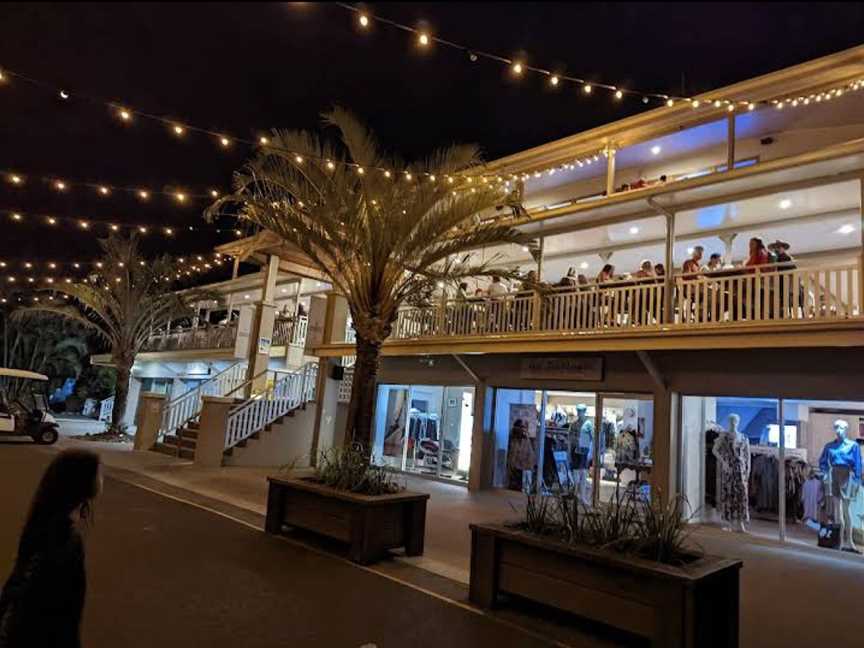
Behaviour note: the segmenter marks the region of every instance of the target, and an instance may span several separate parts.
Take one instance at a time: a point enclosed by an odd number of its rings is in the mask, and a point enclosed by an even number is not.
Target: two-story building
[[[470,299],[444,295],[426,306],[404,307],[383,350],[373,450],[376,457],[400,470],[465,484],[470,489],[508,488],[544,491],[576,485],[587,503],[608,500],[618,489],[685,495],[698,520],[734,523],[746,506],[754,531],[815,544],[818,511],[808,510],[805,494],[832,466],[823,460],[823,448],[835,438],[835,421],[844,420],[849,440],[864,444],[864,382],[858,377],[864,358],[862,211],[864,168],[864,46],[658,108],[491,162],[483,172],[501,175],[522,197],[522,207],[492,212],[488,218],[505,218],[538,243],[538,254],[516,245],[478,251],[506,267],[535,272],[540,285],[487,297],[483,277],[469,283]],[[204,317],[218,342],[193,322],[190,331],[155,331],[152,349],[136,363],[135,378],[146,391],[155,386],[144,381],[171,379],[176,401],[199,366],[216,373],[234,359],[246,363],[241,374],[212,393],[227,400],[264,369],[305,369],[304,382],[278,374],[262,384],[271,391],[293,379],[292,397],[266,414],[269,398],[247,388],[240,402],[227,404],[226,449],[253,438],[301,401],[316,400],[315,412],[290,429],[296,443],[282,449],[309,448],[308,456],[341,440],[353,342],[344,301],[292,251],[266,234],[224,246],[221,252],[263,264],[260,276],[237,277],[220,288],[231,299],[230,314],[241,299],[258,304],[244,325]],[[747,501],[730,502],[727,462],[713,450],[719,434],[732,430],[746,454]],[[279,344],[266,313],[306,301],[309,334],[289,361],[291,342]],[[857,541],[864,541],[864,488],[849,503]],[[292,457],[271,455],[274,465]]]

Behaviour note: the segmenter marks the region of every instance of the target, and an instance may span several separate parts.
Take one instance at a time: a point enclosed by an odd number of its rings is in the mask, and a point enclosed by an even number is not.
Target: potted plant
[[[530,599],[649,639],[654,646],[689,648],[738,647],[739,635],[739,581],[740,561],[705,555],[689,542],[682,498],[674,498],[667,504],[616,494],[612,502],[592,510],[581,505],[577,496],[566,493],[549,498],[529,495],[523,519],[516,523],[496,525],[471,525],[472,539],[470,589],[470,601],[486,609],[496,606],[501,592]]]
[[[422,555],[424,546],[426,503],[430,495],[406,491],[389,470],[370,461],[369,456],[362,448],[346,446],[322,453],[314,474],[310,477],[298,478],[275,476],[268,478],[269,486],[266,520],[266,532],[274,534],[281,533],[284,526],[300,528],[348,544],[350,560],[362,564],[368,564],[382,558],[389,549],[404,547],[407,556]]]

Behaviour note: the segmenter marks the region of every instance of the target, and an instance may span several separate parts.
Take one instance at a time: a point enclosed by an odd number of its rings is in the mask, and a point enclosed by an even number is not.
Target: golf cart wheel
[[[37,444],[50,445],[55,443],[58,439],[58,432],[56,428],[52,427],[44,427],[33,437]]]

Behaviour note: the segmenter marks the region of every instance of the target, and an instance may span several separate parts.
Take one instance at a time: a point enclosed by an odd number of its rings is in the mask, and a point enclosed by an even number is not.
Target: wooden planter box
[[[404,547],[407,556],[423,555],[424,545],[426,505],[429,495],[409,492],[376,496],[361,495],[333,489],[308,480],[270,477],[265,531],[272,534],[280,534],[284,525],[307,530],[350,545],[349,556],[352,561],[362,564],[368,564],[382,558],[389,549]]]
[[[739,579],[740,561],[706,556],[680,568],[591,548],[570,545],[499,525],[471,525],[472,539],[470,583],[470,600],[478,606],[489,609],[495,606],[500,591],[517,595],[650,639],[652,646],[667,648],[736,648],[739,644]]]

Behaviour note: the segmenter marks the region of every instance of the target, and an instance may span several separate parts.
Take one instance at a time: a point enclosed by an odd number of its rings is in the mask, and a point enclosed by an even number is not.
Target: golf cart
[[[30,436],[36,443],[48,445],[56,442],[59,435],[59,425],[48,410],[47,399],[43,393],[30,392],[10,402],[6,385],[8,379],[28,380],[46,382],[50,379],[45,375],[23,370],[0,368],[0,436]]]

